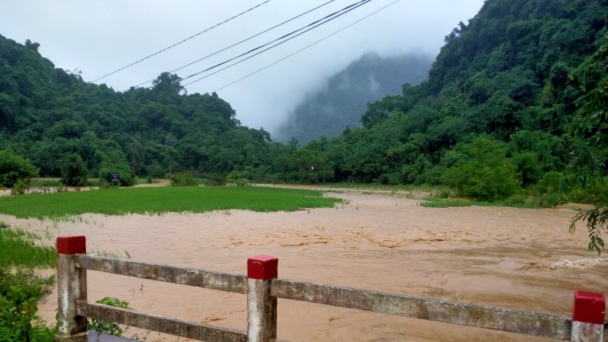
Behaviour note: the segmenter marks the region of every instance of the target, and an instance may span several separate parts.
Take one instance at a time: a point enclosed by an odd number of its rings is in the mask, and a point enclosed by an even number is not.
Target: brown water
[[[419,202],[383,193],[368,195],[348,191],[341,194],[328,194],[351,202],[336,208],[307,210],[290,213],[257,213],[235,210],[202,214],[169,214],[162,216],[131,215],[122,217],[108,217],[101,215],[85,215],[82,222],[65,222],[54,228],[51,223],[0,216],[11,225],[53,236],[82,234],[87,236],[89,252],[105,251],[138,260],[223,271],[245,273],[247,257],[265,253],[278,257],[280,277],[352,287],[556,314],[570,315],[574,290],[584,290],[608,293],[608,258],[585,253],[586,235],[582,224],[575,235],[568,234],[567,227],[574,212],[568,208],[537,210],[474,207],[438,209],[420,207]],[[291,341],[547,341],[543,339],[305,303],[279,300],[279,338]],[[99,273],[89,271],[89,301],[108,296],[115,296],[127,301],[137,310],[246,330],[246,296]],[[41,314],[49,320],[53,319],[56,306],[55,292],[41,306]],[[179,339],[152,334],[147,338],[173,341]]]

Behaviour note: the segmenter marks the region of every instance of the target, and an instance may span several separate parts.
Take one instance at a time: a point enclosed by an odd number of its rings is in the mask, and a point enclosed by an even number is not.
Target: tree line
[[[405,84],[400,95],[389,96],[368,105],[361,117],[361,127],[346,128],[338,137],[314,139],[302,146],[294,139],[285,143],[274,142],[267,131],[242,127],[230,105],[215,94],[186,94],[177,75],[162,73],[150,87],[117,92],[106,86],[86,83],[75,73],[56,68],[38,53],[38,44],[27,41],[23,46],[0,36],[0,148],[24,157],[37,167],[41,176],[61,176],[62,165],[80,158],[90,176],[115,172],[128,175],[159,177],[178,171],[187,171],[199,175],[214,174],[246,179],[253,182],[348,182],[390,184],[444,184],[455,188],[462,196],[491,201],[531,195],[542,196],[551,204],[567,201],[597,202],[607,191],[605,163],[608,157],[606,123],[606,69],[608,61],[607,0],[489,0],[468,24],[460,23],[445,39],[445,44],[430,70],[428,79],[416,86]]]

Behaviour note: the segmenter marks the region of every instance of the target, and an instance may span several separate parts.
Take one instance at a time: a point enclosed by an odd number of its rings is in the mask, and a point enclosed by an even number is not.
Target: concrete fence
[[[247,260],[247,275],[218,272],[86,255],[86,240],[83,235],[57,238],[58,266],[58,315],[59,331],[56,342],[86,341],[86,324],[88,318],[101,319],[125,325],[207,342],[262,342],[275,341],[277,336],[277,298],[286,299],[454,324],[574,342],[608,342],[608,325],[604,323],[605,311],[605,297],[601,294],[578,291],[574,293],[573,317],[569,317],[460,303],[304,282],[278,278],[278,259],[270,256],[257,256]],[[248,327],[246,332],[229,329],[92,303],[87,301],[87,270],[97,271],[247,295]]]

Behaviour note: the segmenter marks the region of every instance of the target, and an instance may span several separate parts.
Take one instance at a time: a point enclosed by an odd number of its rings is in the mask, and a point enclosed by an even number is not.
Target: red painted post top
[[[604,294],[580,291],[576,291],[574,295],[574,304],[572,321],[578,322],[596,324],[604,324],[606,303]]]
[[[247,264],[247,270],[248,278],[252,279],[263,280],[267,280],[279,277],[278,276],[278,258],[270,256],[264,255],[260,255],[248,259]]]
[[[66,237],[58,237],[56,242],[57,252],[59,254],[65,254],[69,255],[74,254],[86,254],[86,240],[85,236],[68,236]]]

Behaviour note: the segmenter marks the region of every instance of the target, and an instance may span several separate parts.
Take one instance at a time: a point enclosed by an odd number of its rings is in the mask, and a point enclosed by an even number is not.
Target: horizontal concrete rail
[[[77,256],[77,261],[76,266],[84,269],[140,278],[198,287],[209,289],[243,294],[247,294],[247,277],[243,275],[189,268],[179,267],[157,264],[124,260],[82,254]]]
[[[143,313],[131,310],[117,308],[99,304],[95,304],[82,301],[77,301],[77,313],[81,316],[104,320],[116,323],[145,329],[191,339],[202,341],[233,342],[247,342],[247,333],[235,330],[217,327],[209,325]]]
[[[95,318],[197,340],[225,342],[239,341],[266,342],[277,341],[277,298],[307,302],[446,323],[575,342],[608,342],[608,326],[605,322],[606,301],[604,294],[584,291],[574,291],[573,318],[560,316],[446,301],[298,281],[278,278],[278,259],[271,256],[261,255],[247,259],[247,276],[235,274],[86,255],[86,239],[83,235],[57,238],[58,264],[58,342],[81,341],[86,337],[87,318]],[[247,295],[248,328],[247,333],[178,319],[159,316],[87,302],[86,270],[106,272],[121,275],[243,294]]]
[[[477,305],[455,303],[444,301],[349,288],[339,287],[282,279],[273,279],[271,283],[271,296],[286,299],[375,312],[427,320],[528,335],[544,337],[562,340],[570,340],[572,323],[569,318],[560,316],[496,308]]]

